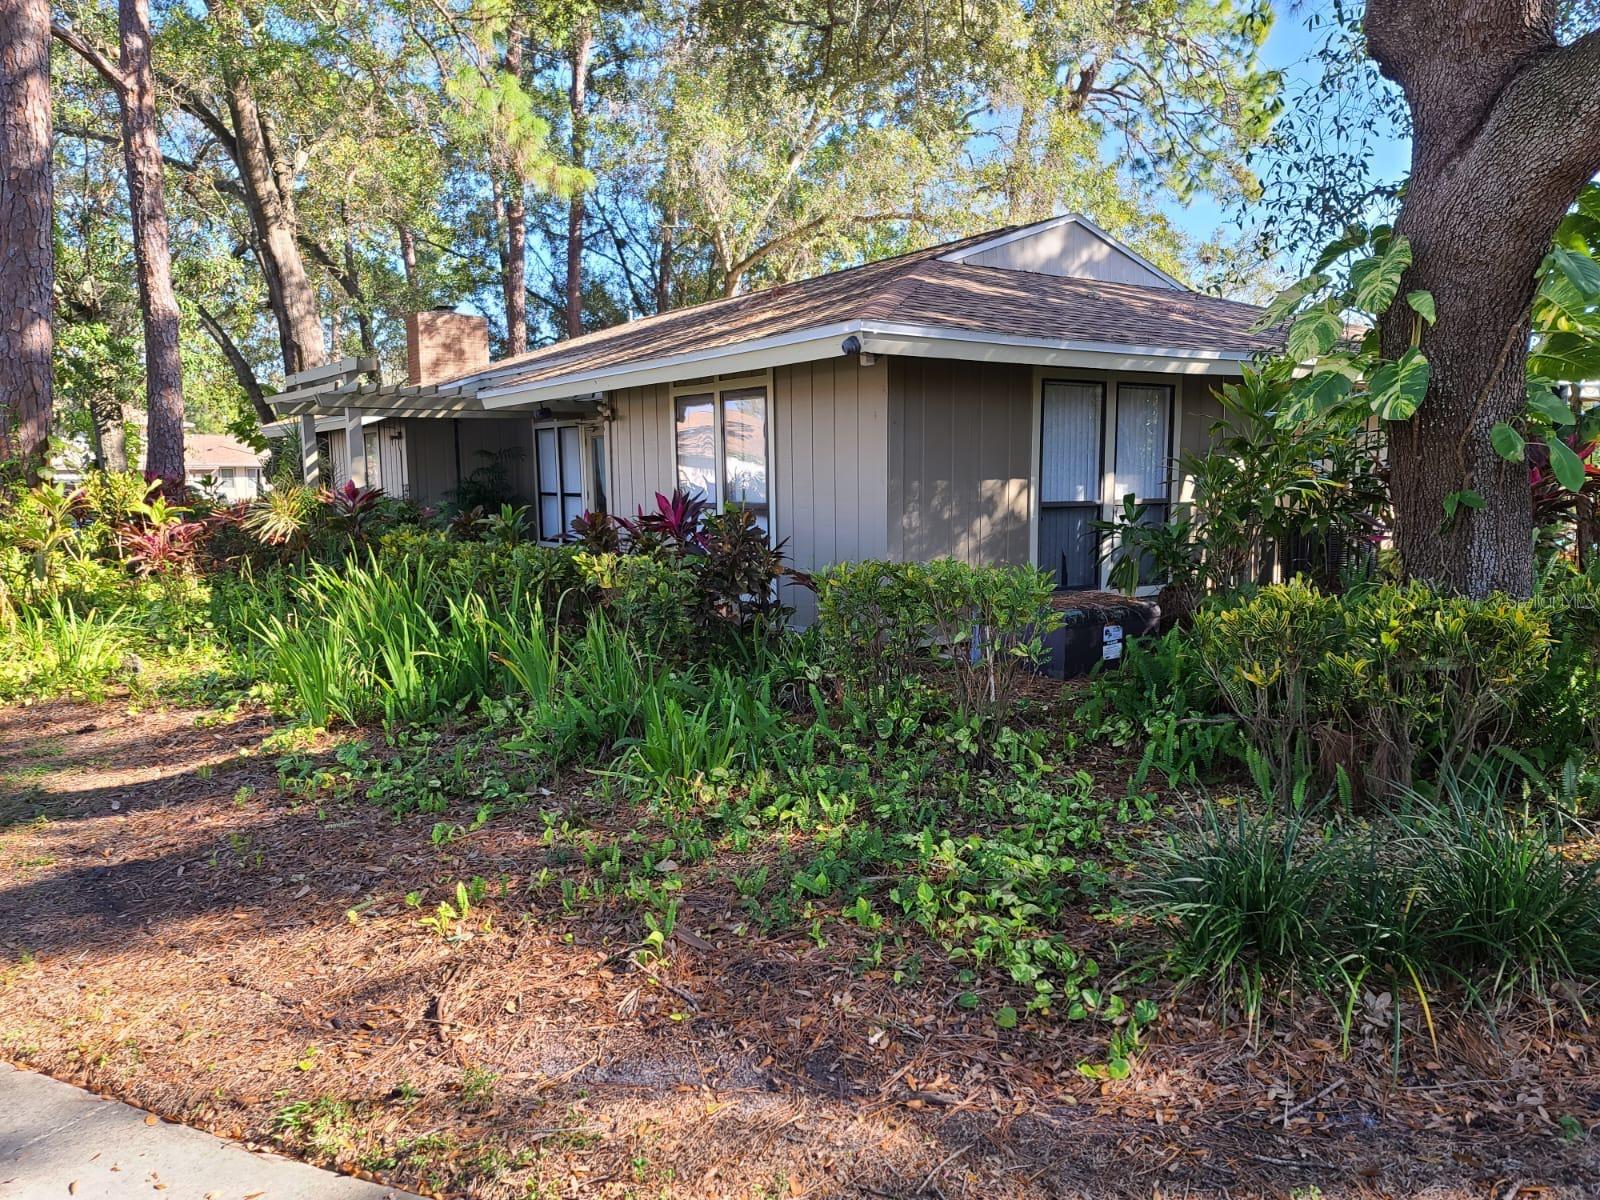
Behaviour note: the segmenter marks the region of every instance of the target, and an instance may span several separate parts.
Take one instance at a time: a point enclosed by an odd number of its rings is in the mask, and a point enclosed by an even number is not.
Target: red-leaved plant
[[[647,553],[658,548],[669,548],[681,554],[702,552],[701,522],[710,505],[702,496],[691,494],[680,487],[668,497],[659,492],[655,494],[657,510],[649,514],[639,507],[634,518],[618,518],[618,522],[628,536],[631,551]]]

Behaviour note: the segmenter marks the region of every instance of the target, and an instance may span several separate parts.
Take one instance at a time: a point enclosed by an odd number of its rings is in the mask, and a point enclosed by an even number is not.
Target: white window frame
[[[714,460],[719,511],[727,504],[723,393],[758,388],[764,389],[765,407],[763,426],[764,439],[763,450],[768,494],[766,520],[769,543],[775,540],[778,507],[774,465],[774,372],[769,369],[760,373],[712,377],[673,383],[668,390],[669,439],[671,450],[671,479],[674,490],[680,486],[676,405],[680,396],[712,395]]]
[[[558,508],[563,517],[563,528],[558,538],[546,538],[542,527],[542,477],[540,468],[538,439],[541,430],[553,430],[556,438],[556,459],[558,475],[562,472],[560,430],[564,428],[576,428],[579,438],[579,486],[577,491],[586,510],[592,508],[590,492],[588,457],[589,448],[584,421],[576,419],[553,419],[538,421],[533,424],[533,472],[534,492],[532,508],[537,539],[540,544],[552,546],[562,544],[571,526],[564,521],[564,500],[570,492],[565,489],[566,478],[559,479],[556,493]]]

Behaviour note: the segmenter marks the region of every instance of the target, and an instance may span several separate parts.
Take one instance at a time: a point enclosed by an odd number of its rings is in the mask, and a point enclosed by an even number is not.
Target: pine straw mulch
[[[1254,1195],[1530,1197],[1596,1195],[1600,1168],[1587,1131],[1600,1120],[1596,1038],[1587,1028],[1532,1010],[1488,1033],[1482,1020],[1441,1019],[1439,1052],[1413,1027],[1394,1074],[1387,997],[1368,997],[1353,1054],[1341,1055],[1327,1006],[1307,998],[1254,1039],[1237,1020],[1222,1024],[1198,995],[1158,995],[1163,1017],[1128,1080],[1098,1083],[1075,1069],[1105,1056],[1105,1031],[1059,1021],[1003,1032],[992,1022],[998,991],[969,1013],[955,1003],[966,988],[933,945],[913,986],[855,967],[861,945],[830,925],[824,950],[803,935],[738,934],[731,887],[705,872],[691,879],[668,961],[646,973],[627,954],[641,934],[636,914],[591,905],[567,917],[553,901],[529,898],[521,882],[548,860],[531,808],[442,847],[429,843],[430,817],[399,820],[363,802],[295,805],[279,792],[272,756],[255,753],[271,722],[256,712],[213,725],[186,711],[58,703],[0,711],[0,1055],[185,1122],[421,1190],[486,1196],[711,1196],[988,1197]],[[453,946],[420,925],[404,894],[425,892],[424,912],[474,874],[509,886],[481,906],[493,927]],[[1082,940],[1104,964],[1114,960],[1113,930],[1083,914]],[[572,779],[541,805],[583,804],[584,780]]]

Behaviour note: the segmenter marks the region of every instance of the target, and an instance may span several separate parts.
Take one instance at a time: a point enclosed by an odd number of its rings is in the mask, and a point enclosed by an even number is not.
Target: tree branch
[[[238,347],[218,320],[203,304],[197,304],[197,310],[202,326],[217,345],[241,386],[248,395],[258,419],[264,424],[277,419],[265,400],[264,391],[256,377],[250,364]]]
[[[127,84],[120,67],[107,52],[102,50],[77,31],[59,22],[52,22],[51,35],[71,48],[90,66],[94,69],[117,94],[120,102],[127,91]]]

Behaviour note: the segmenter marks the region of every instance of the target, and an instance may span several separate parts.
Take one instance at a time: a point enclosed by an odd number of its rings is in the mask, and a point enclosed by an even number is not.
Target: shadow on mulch
[[[1163,1020],[1129,1080],[1097,1083],[1076,1070],[1104,1053],[1104,1032],[1054,1020],[1003,1033],[987,1015],[1006,998],[992,986],[963,981],[932,945],[919,947],[927,967],[915,987],[855,966],[867,935],[831,925],[825,950],[802,934],[759,936],[745,930],[725,883],[690,881],[669,959],[644,971],[629,955],[642,933],[636,915],[607,905],[565,913],[553,893],[528,893],[523,882],[552,862],[533,812],[511,814],[444,846],[430,842],[431,818],[396,819],[360,802],[292,803],[280,796],[271,758],[250,755],[272,726],[258,715],[204,730],[186,713],[61,705],[0,712],[0,805],[18,783],[47,819],[0,829],[0,1053],[227,1135],[277,1140],[322,1162],[380,1171],[406,1186],[492,1197],[526,1195],[532,1181],[572,1195],[1006,1197],[1208,1195],[1511,1196],[1532,1184],[1582,1196],[1600,1174],[1587,1143],[1564,1146],[1556,1134],[1600,1122],[1589,1034],[1533,1019],[1502,1025],[1497,1043],[1471,1022],[1446,1023],[1438,1062],[1421,1036],[1411,1039],[1399,1081],[1388,1075],[1386,1026],[1373,1024],[1348,1060],[1332,1042],[1332,1014],[1309,1000],[1253,1043],[1238,1025],[1221,1029],[1188,998],[1162,997]],[[418,924],[464,878],[486,879],[490,893],[450,942]],[[292,1103],[345,1105],[315,1137],[284,1123]],[[984,1003],[969,1013],[955,999],[976,986]]]

